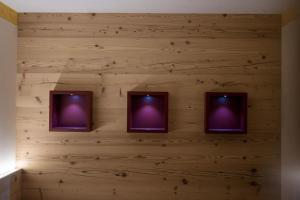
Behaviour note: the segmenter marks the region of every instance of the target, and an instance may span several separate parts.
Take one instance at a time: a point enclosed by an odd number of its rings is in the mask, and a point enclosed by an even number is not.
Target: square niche
[[[49,129],[50,131],[69,132],[88,132],[92,130],[92,103],[93,93],[89,91],[50,91],[50,100]]]
[[[205,131],[208,133],[247,133],[247,93],[226,93],[212,92],[208,92],[206,94],[205,105],[206,103],[205,110]]]
[[[128,97],[127,104],[128,102],[127,111],[127,132],[145,132],[164,133],[168,133],[168,92],[144,92],[128,91]]]

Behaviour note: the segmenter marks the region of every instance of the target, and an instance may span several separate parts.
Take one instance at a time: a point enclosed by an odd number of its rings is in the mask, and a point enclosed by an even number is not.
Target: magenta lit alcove
[[[145,132],[168,133],[168,92],[138,92],[132,91],[128,93],[127,122],[127,132]]]
[[[208,133],[247,133],[247,93],[227,93],[211,92],[207,92],[206,95],[205,120],[205,131]]]
[[[88,91],[50,91],[50,98],[49,131],[58,131],[63,132],[67,131],[78,132],[87,132],[92,130],[92,92]]]

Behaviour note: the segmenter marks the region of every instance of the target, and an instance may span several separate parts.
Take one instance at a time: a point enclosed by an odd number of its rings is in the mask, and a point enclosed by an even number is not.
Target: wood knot
[[[70,163],[71,165],[75,165],[77,163],[75,161],[71,161]]]
[[[36,101],[40,104],[42,104],[42,102],[40,98],[41,97],[35,96]]]
[[[186,185],[188,184],[188,180],[184,178],[183,177],[182,182],[185,186]]]
[[[115,176],[119,176],[124,178],[127,177],[127,173],[125,172],[122,172],[115,174]]]
[[[260,184],[256,183],[258,182],[252,181],[250,183],[251,186],[258,186]]]
[[[136,158],[141,159],[145,159],[146,157],[142,155],[137,155]]]

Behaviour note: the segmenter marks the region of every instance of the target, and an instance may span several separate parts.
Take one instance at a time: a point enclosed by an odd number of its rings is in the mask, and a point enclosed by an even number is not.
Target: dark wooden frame
[[[248,99],[248,95],[247,93],[235,92],[206,92],[205,95],[205,112],[204,116],[205,120],[205,128],[204,128],[206,133],[228,133],[243,134],[247,133],[247,117]],[[234,131],[230,130],[226,131],[227,130],[219,131],[213,131],[208,127],[208,123],[210,104],[210,98],[216,96],[229,96],[227,97],[233,96],[237,96],[242,98],[242,110],[244,114],[244,125],[243,129]]]
[[[92,131],[92,127],[93,123],[92,121],[93,103],[93,92],[89,91],[50,91],[49,97],[50,95],[49,108],[49,131],[58,132],[88,132]],[[53,118],[54,100],[54,96],[57,95],[83,95],[88,96],[87,108],[88,112],[87,126],[85,128],[79,129],[74,129],[67,127],[53,127]]]
[[[160,92],[134,91],[128,91],[127,96],[127,132],[132,132],[151,133],[168,133],[168,102],[169,96],[168,92]],[[164,108],[163,113],[164,111],[164,121],[165,127],[164,125],[163,130],[154,130],[142,129],[138,130],[134,129],[131,127],[132,121],[132,97],[135,96],[148,96],[146,95],[155,96],[162,96],[164,99]]]

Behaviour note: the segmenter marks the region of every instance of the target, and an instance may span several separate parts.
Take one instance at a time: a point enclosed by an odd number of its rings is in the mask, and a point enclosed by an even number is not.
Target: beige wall
[[[16,89],[16,62],[17,52],[16,48],[17,44],[17,27],[11,23],[5,20],[0,17],[0,174],[9,170],[14,169],[16,156],[15,154],[16,150],[16,144],[15,130],[16,122],[15,107],[16,97],[15,93]]]
[[[282,200],[296,200],[300,199],[300,192],[299,188],[300,182],[300,102],[300,30],[300,22],[299,15],[295,18],[292,12],[298,8],[298,15],[300,10],[300,7],[295,6],[296,1],[291,0],[286,2],[286,7],[288,11],[283,17],[289,19],[282,28],[282,162],[283,166],[282,181]]]

